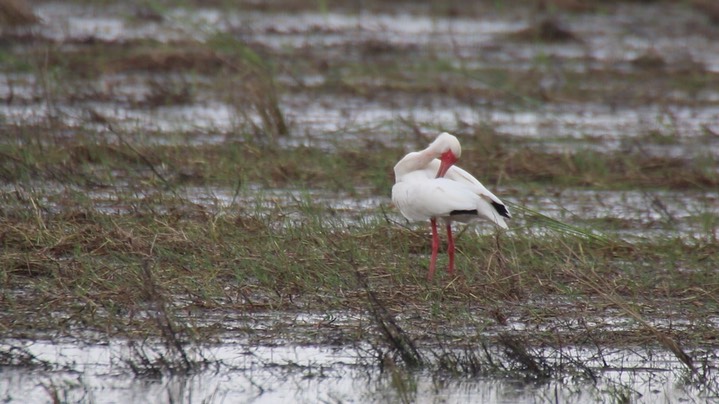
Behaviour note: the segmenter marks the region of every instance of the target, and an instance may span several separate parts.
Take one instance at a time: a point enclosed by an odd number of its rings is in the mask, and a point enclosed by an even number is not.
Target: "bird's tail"
[[[494,201],[488,200],[484,198],[480,198],[479,205],[477,211],[479,215],[484,217],[488,219],[500,227],[504,229],[508,229],[508,226],[504,218],[510,218],[509,213],[505,206]]]

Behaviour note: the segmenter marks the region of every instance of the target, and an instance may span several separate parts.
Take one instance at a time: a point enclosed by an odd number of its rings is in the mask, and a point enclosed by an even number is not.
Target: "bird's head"
[[[437,173],[437,178],[443,177],[452,165],[455,164],[461,155],[461,147],[457,137],[443,131],[430,146],[431,150],[436,153],[441,162],[440,168]]]

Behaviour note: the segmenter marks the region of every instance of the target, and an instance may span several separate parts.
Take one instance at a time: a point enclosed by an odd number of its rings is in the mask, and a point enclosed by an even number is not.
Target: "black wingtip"
[[[511,217],[505,205],[492,201],[491,202],[492,206],[493,206],[500,216],[510,219]]]

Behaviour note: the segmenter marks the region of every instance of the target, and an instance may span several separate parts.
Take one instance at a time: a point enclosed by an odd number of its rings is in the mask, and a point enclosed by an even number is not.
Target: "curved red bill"
[[[441,154],[440,160],[441,162],[436,178],[440,178],[445,176],[445,175],[449,169],[458,159],[452,151],[449,150]]]

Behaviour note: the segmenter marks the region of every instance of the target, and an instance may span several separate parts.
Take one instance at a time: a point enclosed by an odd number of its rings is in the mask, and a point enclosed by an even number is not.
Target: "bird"
[[[454,271],[455,246],[451,226],[453,221],[468,223],[481,218],[487,219],[502,229],[508,229],[505,219],[512,218],[506,205],[475,178],[465,170],[455,165],[461,155],[461,145],[456,137],[444,131],[424,150],[408,153],[394,166],[395,182],[392,188],[392,201],[404,217],[410,221],[430,221],[432,232],[432,252],[427,279],[431,280],[434,276],[439,245],[439,238],[437,230],[437,219],[444,219],[448,240],[447,254],[449,259],[448,271],[451,275]]]

